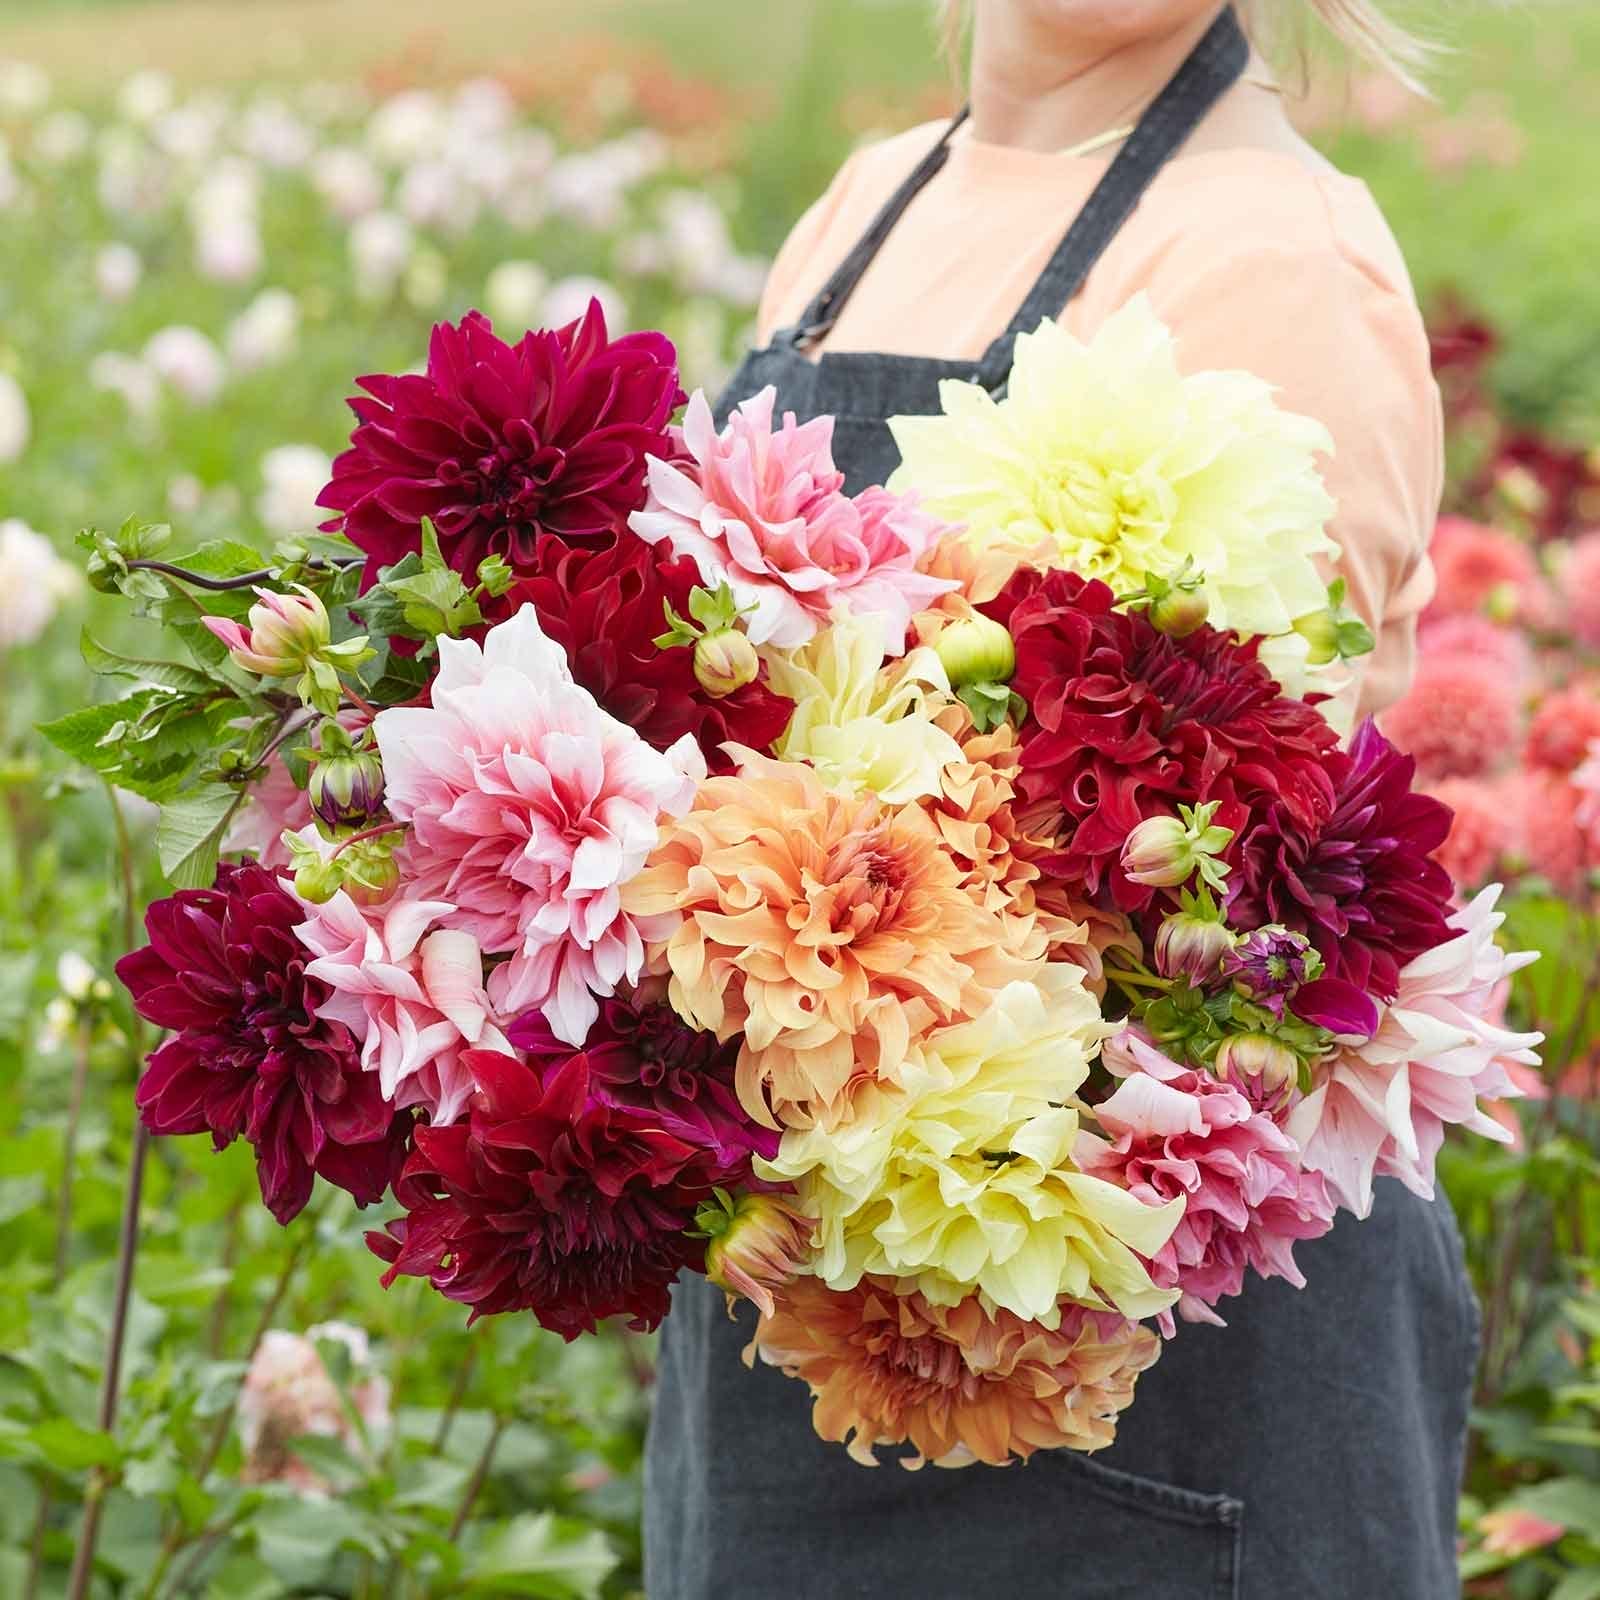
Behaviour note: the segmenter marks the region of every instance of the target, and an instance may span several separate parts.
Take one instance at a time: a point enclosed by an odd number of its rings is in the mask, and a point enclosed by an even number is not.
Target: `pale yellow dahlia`
[[[1011,929],[986,903],[986,892],[944,848],[940,830],[922,805],[887,806],[871,795],[851,796],[827,789],[812,768],[741,751],[741,771],[703,782],[688,814],[662,822],[660,840],[645,869],[622,890],[630,912],[681,918],[675,933],[650,954],[668,972],[671,1005],[688,1021],[725,1039],[743,1034],[736,1084],[745,1110],[767,1124],[804,1127],[848,1120],[880,1084],[895,1085],[913,1038],[939,1023],[983,1011],[993,993],[1037,966],[1013,952]]]
[[[776,1292],[774,1312],[763,1317],[745,1353],[806,1382],[814,1398],[813,1424],[822,1439],[845,1444],[853,1460],[876,1466],[875,1447],[909,1444],[916,1453],[899,1459],[904,1467],[1003,1465],[1043,1449],[1097,1450],[1113,1442],[1117,1416],[1132,1402],[1137,1376],[1157,1360],[1160,1342],[1150,1329],[1118,1317],[1067,1306],[1058,1327],[1048,1330],[1003,1311],[988,1311],[972,1297],[953,1307],[936,1306],[917,1293],[898,1295],[892,1282],[867,1278],[847,1292],[832,1292],[814,1279],[801,1278]]]
[[[1104,581],[1121,595],[1141,590],[1149,573],[1171,578],[1186,567],[1203,574],[1211,624],[1247,634],[1283,635],[1295,619],[1326,605],[1326,586],[1315,563],[1338,552],[1323,530],[1335,508],[1314,460],[1333,445],[1322,423],[1278,408],[1268,383],[1244,371],[1180,374],[1173,335],[1140,294],[1106,322],[1087,345],[1050,319],[1019,338],[1007,396],[998,401],[980,385],[949,380],[941,384],[942,416],[899,416],[890,422],[903,461],[889,482],[894,491],[917,490],[929,512],[966,525],[965,539],[981,547],[998,542],[1009,550],[1050,542],[1053,564]]]
[[[755,1160],[759,1176],[794,1182],[800,1208],[817,1220],[815,1274],[833,1289],[850,1289],[867,1273],[891,1277],[940,1305],[954,1305],[976,1291],[984,1303],[1054,1328],[1063,1297],[1139,1319],[1165,1310],[1178,1296],[1154,1285],[1142,1259],[1160,1251],[1183,1216],[1183,1199],[1148,1207],[1128,1191],[1080,1171],[1073,1158],[1081,1119],[1074,1097],[1087,1075],[1091,1058],[1111,1031],[1076,967],[1044,968],[1035,982],[1009,984],[975,1019],[934,1030],[919,1042],[901,1073],[900,1094],[879,1096],[871,1110],[844,1127],[787,1130],[773,1161]]]
[[[830,787],[871,792],[889,804],[900,804],[939,792],[941,767],[961,757],[960,747],[934,719],[951,700],[949,681],[935,651],[920,646],[898,660],[887,661],[883,619],[842,614],[803,647],[766,653],[769,688],[794,702],[792,719],[773,752],[784,760],[810,763]]]

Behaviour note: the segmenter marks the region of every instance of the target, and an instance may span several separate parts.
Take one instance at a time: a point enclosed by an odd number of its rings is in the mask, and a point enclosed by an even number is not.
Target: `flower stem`
[[[57,1234],[52,1286],[58,1292],[66,1273],[72,1228],[73,1189],[78,1133],[86,1087],[93,1034],[93,1016],[86,1008],[79,1018],[75,1039],[74,1069],[63,1142],[62,1173],[57,1206]]]
[[[432,1445],[435,1455],[443,1453],[456,1416],[465,1398],[477,1362],[478,1346],[475,1339],[469,1346],[466,1355],[458,1365],[445,1411],[441,1417]]]
[[[367,839],[391,833],[404,831],[405,824],[391,822],[377,825],[361,831],[341,841],[333,851],[330,859],[335,858],[349,847]]]
[[[1166,979],[1150,974],[1123,971],[1106,966],[1103,970],[1105,977],[1125,987],[1146,988],[1167,991],[1173,987],[1173,980]]]
[[[268,568],[226,579],[218,579],[155,559],[137,558],[126,561],[127,570],[148,570],[167,576],[197,588],[213,592],[226,592],[250,587],[273,579],[280,569]],[[302,564],[308,571],[329,571],[362,564],[364,556],[328,560],[314,558]]]
[[[492,1429],[459,1504],[447,1537],[452,1544],[459,1539],[469,1519],[472,1508],[486,1481],[501,1437],[507,1425],[507,1418],[497,1415]]]

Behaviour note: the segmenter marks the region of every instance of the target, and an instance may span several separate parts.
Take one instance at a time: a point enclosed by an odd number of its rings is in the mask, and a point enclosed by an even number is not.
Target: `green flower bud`
[[[1203,591],[1198,588],[1174,586],[1152,600],[1147,609],[1148,620],[1157,631],[1175,638],[1187,637],[1204,625],[1209,613],[1209,603]]]
[[[747,635],[734,627],[702,634],[695,642],[693,660],[694,672],[698,683],[710,695],[719,698],[729,695],[755,680],[760,670],[759,656]]]
[[[294,891],[301,899],[313,904],[324,904],[345,885],[339,862],[308,859],[301,862],[294,872],[293,881]]]
[[[381,807],[384,793],[384,776],[380,756],[365,737],[356,744],[337,722],[325,723],[318,738],[317,758],[309,776],[308,791],[314,813],[329,830],[367,826]]]
[[[1181,807],[1179,816],[1152,816],[1134,827],[1126,838],[1121,859],[1122,869],[1130,881],[1152,887],[1173,888],[1186,883],[1197,871],[1211,887],[1221,888],[1228,868],[1216,859],[1234,838],[1232,830],[1210,824],[1218,806],[1216,801],[1195,808]]]
[[[1235,934],[1218,918],[1183,911],[1167,915],[1157,932],[1154,949],[1156,969],[1164,978],[1186,978],[1192,984],[1202,987],[1218,979],[1222,960],[1234,946]]]
[[[1016,662],[1014,641],[1006,628],[998,622],[979,613],[953,622],[943,629],[935,641],[935,650],[954,690],[973,685],[995,685],[1007,683],[1014,674]]]

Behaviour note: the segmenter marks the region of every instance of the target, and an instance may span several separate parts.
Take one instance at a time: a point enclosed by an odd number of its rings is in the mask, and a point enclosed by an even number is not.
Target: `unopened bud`
[[[1014,673],[1016,664],[1015,646],[1010,632],[1000,623],[980,613],[952,621],[939,634],[935,642],[935,650],[954,691],[971,685],[1008,683]]]
[[[760,670],[759,657],[748,636],[738,629],[728,628],[704,634],[695,642],[693,660],[695,677],[702,688],[713,697],[725,697],[755,680]]]
[[[774,1312],[773,1291],[784,1287],[798,1276],[809,1254],[814,1222],[797,1211],[789,1199],[775,1194],[742,1194],[735,1197],[720,1188],[696,1213],[696,1231],[708,1239],[705,1261],[706,1277],[730,1295],[747,1297],[769,1318]]]
[[[1338,620],[1332,608],[1325,608],[1294,619],[1293,631],[1306,641],[1308,648],[1306,662],[1309,667],[1326,666],[1339,656],[1339,641]]]
[[[1222,960],[1233,947],[1235,935],[1221,920],[1187,912],[1167,915],[1158,929],[1154,947],[1155,964],[1160,975],[1171,979],[1184,978],[1198,988],[1219,979]]]
[[[299,898],[311,904],[323,904],[330,900],[344,885],[343,875],[337,861],[305,860],[296,868],[293,878],[294,891]]]
[[[329,829],[360,828],[369,823],[381,807],[384,794],[384,777],[381,759],[377,751],[364,741],[357,745],[339,724],[330,721],[324,725],[318,741],[317,759],[310,772],[308,791],[314,813]]]
[[[207,616],[202,619],[206,627],[226,645],[234,661],[246,670],[268,677],[298,676],[331,642],[330,618],[320,599],[310,590],[297,585],[291,595],[257,587],[258,603],[249,608],[248,631],[236,620]]]
[[[1174,586],[1150,602],[1147,611],[1148,620],[1157,631],[1175,638],[1186,638],[1205,624],[1209,613],[1209,605],[1206,595],[1198,588]]]
[[[1179,816],[1153,816],[1135,826],[1127,836],[1121,858],[1122,869],[1130,881],[1150,887],[1172,888],[1186,883],[1197,871],[1208,884],[1219,888],[1227,870],[1216,858],[1233,839],[1232,830],[1210,824],[1218,805],[1214,802],[1194,808],[1180,807]]]
[[[1285,1045],[1265,1034],[1233,1035],[1223,1041],[1215,1057],[1216,1076],[1232,1082],[1249,1092],[1253,1087],[1259,1096],[1271,1096],[1286,1090],[1297,1081],[1300,1067],[1299,1058]]]

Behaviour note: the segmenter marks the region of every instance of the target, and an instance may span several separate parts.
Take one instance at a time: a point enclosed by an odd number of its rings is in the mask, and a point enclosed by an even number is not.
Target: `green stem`
[[[1107,966],[1103,968],[1105,977],[1125,987],[1144,988],[1169,992],[1173,985],[1173,980],[1165,979],[1151,974],[1127,972]]]
[[[74,1174],[79,1126],[86,1088],[93,1034],[93,1015],[85,1008],[79,1018],[75,1039],[74,1069],[63,1146],[63,1166],[57,1206],[57,1236],[52,1288],[59,1291],[65,1276],[71,1237]]]
[[[127,569],[152,571],[200,589],[215,592],[225,592],[246,588],[275,579],[281,569],[268,568],[226,579],[219,579],[191,571],[172,564],[149,558],[137,558],[125,561]],[[349,566],[363,564],[364,556],[328,560],[313,558],[302,564],[306,570],[317,571],[339,570]]]
[[[470,1517],[472,1508],[486,1481],[501,1437],[507,1424],[506,1417],[496,1416],[492,1429],[459,1504],[447,1537],[452,1544],[460,1538]]]
[[[432,1445],[434,1454],[443,1453],[456,1416],[465,1398],[476,1365],[478,1346],[475,1339],[457,1368],[446,1408],[440,1420]]]

